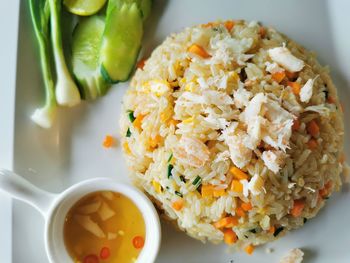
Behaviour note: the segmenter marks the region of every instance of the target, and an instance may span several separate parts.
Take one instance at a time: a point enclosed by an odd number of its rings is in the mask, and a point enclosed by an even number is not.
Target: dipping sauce
[[[80,199],[69,211],[66,217],[64,228],[64,239],[66,248],[75,263],[96,263],[100,262],[109,263],[124,263],[135,262],[144,245],[145,239],[145,224],[141,213],[135,204],[128,198],[121,194],[107,191],[101,191],[89,194]]]

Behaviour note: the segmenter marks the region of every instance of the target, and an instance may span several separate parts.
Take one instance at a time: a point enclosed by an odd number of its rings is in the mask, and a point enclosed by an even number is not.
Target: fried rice
[[[343,116],[336,89],[331,79],[327,68],[320,65],[314,54],[272,28],[264,27],[257,22],[235,21],[220,21],[187,28],[168,37],[136,72],[123,100],[123,110],[120,121],[123,148],[132,179],[136,185],[146,191],[168,218],[176,222],[179,228],[194,238],[218,243],[222,241],[238,247],[262,244],[282,236],[291,230],[303,226],[307,219],[314,217],[332,193],[340,189],[343,164],[342,152],[344,131]]]

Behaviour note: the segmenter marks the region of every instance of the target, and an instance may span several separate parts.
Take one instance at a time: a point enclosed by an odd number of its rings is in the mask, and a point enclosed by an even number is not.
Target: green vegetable
[[[175,194],[179,196],[179,197],[183,197],[183,194],[181,192],[177,191],[175,191]]]
[[[130,110],[128,112],[127,110],[128,116],[128,117],[131,123],[133,123],[135,119],[134,115],[134,111]]]
[[[173,157],[173,153],[171,153],[167,161],[168,162],[170,162],[171,161]]]
[[[133,70],[140,50],[143,31],[143,26],[142,13],[135,1],[110,0],[107,9],[106,25],[102,40],[101,53],[100,59],[101,63],[101,74],[107,82],[116,83],[120,81],[126,81],[129,77]]]
[[[131,132],[129,127],[126,134],[126,137],[130,137],[131,136]]]
[[[45,0],[31,0],[29,1],[31,17],[33,24],[36,38],[38,42],[39,46],[41,69],[42,71],[46,97],[45,101],[45,105],[41,108],[36,109],[32,115],[31,118],[35,123],[44,128],[49,128],[51,127],[56,115],[56,103],[54,87],[54,82],[52,76],[52,71],[50,65],[51,61],[50,54],[50,39],[48,34],[49,30],[50,8],[48,2]]]
[[[273,232],[274,237],[278,236],[284,229],[284,227],[280,227],[276,229],[274,233]]]
[[[104,18],[100,16],[91,16],[81,21],[74,31],[72,47],[72,62],[74,75],[79,85],[82,96],[85,99],[94,99],[105,94],[110,85],[105,82],[99,70],[99,55],[102,37],[105,25]]]
[[[197,188],[201,185],[202,179],[200,176],[197,176],[192,183],[195,187],[196,185],[196,189]]]
[[[66,63],[63,51],[62,44],[62,35],[60,23],[60,16],[62,1],[58,0],[47,0],[49,4],[51,15],[50,19],[51,29],[52,47],[53,51],[56,70],[57,81],[56,84],[56,100],[59,105],[68,106],[72,106],[76,105],[80,103],[80,96],[79,91],[74,81],[71,76]]]
[[[170,164],[168,165],[167,174],[167,178],[170,178],[172,176],[172,172],[173,168],[174,168],[172,164]]]

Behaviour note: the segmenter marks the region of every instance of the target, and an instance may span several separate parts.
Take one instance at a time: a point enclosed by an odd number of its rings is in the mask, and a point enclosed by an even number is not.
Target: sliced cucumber
[[[103,34],[100,58],[101,63],[100,68],[101,73],[106,81],[114,83],[128,80],[134,68],[140,49],[143,32],[143,22],[142,13],[136,2],[131,3],[120,0],[110,0],[108,6],[105,30]]]
[[[99,16],[92,16],[82,20],[74,30],[72,48],[72,63],[74,75],[79,85],[83,99],[94,99],[105,94],[110,85],[104,81],[104,79],[100,72],[99,65],[99,57],[102,37],[105,25],[104,18]]]

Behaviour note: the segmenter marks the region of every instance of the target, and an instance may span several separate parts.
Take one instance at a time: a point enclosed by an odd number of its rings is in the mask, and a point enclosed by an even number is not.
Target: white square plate
[[[118,136],[118,122],[122,97],[127,87],[126,83],[117,85],[111,89],[108,95],[91,103],[83,103],[74,109],[60,109],[58,121],[51,130],[44,130],[37,127],[30,121],[30,114],[41,103],[44,97],[37,50],[28,8],[28,1],[21,1],[20,6],[17,55],[17,70],[14,123],[14,147],[6,153],[12,157],[14,170],[35,184],[49,191],[59,192],[72,184],[91,177],[104,176],[117,178],[121,181],[128,181],[120,147],[108,150],[100,146],[106,133]],[[169,33],[182,30],[184,27],[219,19],[243,19],[260,21],[266,25],[270,25],[283,32],[307,48],[316,51],[322,64],[328,64],[342,100],[345,106],[345,119],[349,118],[350,110],[349,86],[350,80],[350,36],[349,32],[350,20],[350,1],[342,0],[284,0],[179,0],[175,1],[155,0],[153,12],[146,26],[143,52],[148,55]],[[277,262],[290,248],[301,247],[306,253],[305,262],[327,263],[331,262],[344,263],[350,262],[350,232],[348,228],[350,220],[350,210],[348,206],[350,199],[350,193],[345,191],[332,196],[325,207],[315,219],[311,220],[302,228],[277,241],[257,249],[252,256],[241,253],[228,253],[225,245],[202,244],[175,230],[169,224],[163,224],[163,240],[157,263],[176,263],[180,262],[193,263],[229,262],[266,263]],[[44,251],[43,232],[43,220],[39,214],[25,204],[13,202],[12,236],[0,235],[0,244],[8,244],[12,238],[12,262],[19,263],[26,262],[41,263],[48,262]],[[10,226],[10,217],[6,213],[5,206],[0,208],[0,214],[6,216],[4,223],[0,227],[0,233],[4,233]],[[11,134],[1,133],[2,139],[11,140]],[[274,253],[265,254],[265,248],[274,248]],[[0,110],[8,112],[9,106],[0,105]],[[11,126],[13,108],[6,124]],[[0,254],[0,262],[4,263],[9,261]],[[346,149],[349,155],[349,141],[346,137]],[[6,94],[3,89],[0,98]],[[11,48],[1,43],[1,47]],[[348,122],[345,130],[349,131]]]

